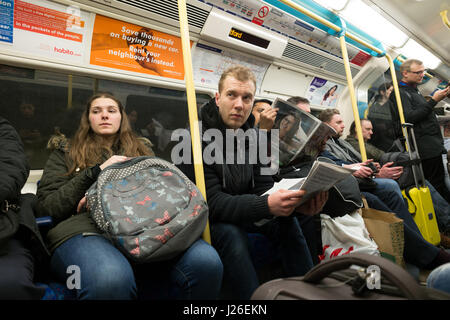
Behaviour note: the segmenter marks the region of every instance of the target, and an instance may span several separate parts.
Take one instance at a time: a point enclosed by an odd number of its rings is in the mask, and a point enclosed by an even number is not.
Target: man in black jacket
[[[33,210],[33,205],[36,199],[32,194],[21,195],[21,190],[27,179],[29,172],[29,168],[19,135],[6,119],[0,118],[0,203],[1,207],[0,216],[0,300],[5,299],[39,299],[43,297],[45,289],[37,286],[33,283],[35,264],[35,259],[42,255],[45,259],[48,255],[36,225]]]
[[[243,142],[235,138],[226,139],[227,135],[241,129],[247,134],[254,132],[254,118],[251,113],[256,87],[255,77],[247,67],[237,66],[228,69],[223,73],[219,82],[219,91],[213,99],[201,109],[200,116],[204,135],[211,129],[221,133],[224,143],[220,148],[214,147],[213,142],[203,143],[204,155],[204,170],[209,214],[212,245],[217,249],[224,266],[224,283],[231,295],[227,298],[240,299],[249,299],[259,283],[256,271],[252,261],[247,233],[262,233],[272,241],[281,257],[285,276],[299,276],[305,274],[313,265],[310,253],[302,232],[294,213],[298,212],[311,215],[317,214],[326,201],[328,194],[323,192],[299,207],[304,191],[280,190],[269,195],[261,195],[272,187],[274,182],[271,175],[263,175],[259,164],[254,164],[249,160],[251,151],[248,141]],[[180,167],[190,178],[194,179],[192,166],[181,165]],[[212,146],[215,150],[214,161],[207,159]],[[238,161],[238,152],[243,152],[246,161]],[[234,151],[234,156],[230,155],[230,151]],[[258,223],[269,220],[265,223]]]
[[[405,122],[414,124],[414,130],[420,156],[422,160],[422,165],[425,177],[448,202],[450,202],[450,194],[445,185],[442,156],[446,151],[443,144],[443,140],[439,125],[434,110],[436,104],[450,94],[450,89],[437,90],[433,95],[430,101],[426,100],[417,89],[417,85],[421,83],[423,79],[425,71],[424,65],[420,60],[412,59],[407,59],[400,67],[400,71],[402,75],[402,79],[399,83],[399,89],[405,118]],[[391,94],[390,99],[394,106],[393,113],[397,112],[398,119],[397,104],[394,94]],[[397,127],[397,136],[401,135],[401,129]]]

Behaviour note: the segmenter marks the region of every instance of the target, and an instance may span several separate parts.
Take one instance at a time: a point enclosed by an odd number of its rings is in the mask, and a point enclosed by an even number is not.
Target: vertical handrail
[[[178,0],[178,6],[182,47],[185,77],[189,119],[194,166],[196,180],[196,184],[206,201],[206,191],[203,167],[202,152],[199,126],[198,123],[197,106],[195,92],[190,45],[190,40],[187,13],[185,0]],[[209,227],[209,221],[208,219],[203,235],[203,239],[211,245],[211,241]]]
[[[399,89],[398,82],[392,57],[389,56],[391,55],[385,54],[387,60],[388,60],[394,91],[394,93],[399,113],[399,116],[401,124],[403,135],[405,139],[406,150],[408,151],[408,135],[407,130],[403,125],[405,122],[404,113],[400,94]]]
[[[355,123],[355,127],[357,135],[360,151],[361,157],[363,162],[367,160],[367,155],[363,137],[362,132],[361,123],[358,109],[356,96],[352,77],[351,72],[347,49],[346,46],[345,35],[342,35],[339,37],[340,41],[342,57],[346,74],[347,82],[351,100],[351,104]]]

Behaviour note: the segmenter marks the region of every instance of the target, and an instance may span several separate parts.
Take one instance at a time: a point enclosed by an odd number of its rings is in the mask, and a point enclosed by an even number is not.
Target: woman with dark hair
[[[386,82],[378,87],[378,92],[369,104],[367,111],[367,119],[372,122],[373,130],[373,134],[369,142],[381,150],[388,152],[393,144],[393,143],[396,138],[391,110],[392,106],[389,97],[393,90],[393,82]]]
[[[321,102],[321,105],[327,104],[326,105],[330,106],[332,101],[336,100],[338,96],[336,92],[336,91],[338,87],[337,85],[334,85],[326,92]]]
[[[165,297],[187,299],[213,299],[217,297],[221,285],[222,267],[219,257],[211,246],[200,239],[181,255],[173,259],[159,263],[138,265],[131,264],[121,252],[98,230],[85,207],[85,193],[96,180],[101,171],[109,165],[127,160],[129,157],[154,155],[147,139],[137,137],[131,128],[126,114],[120,101],[110,94],[100,93],[93,96],[88,102],[73,140],[53,139],[54,150],[45,167],[37,193],[39,200],[37,207],[38,215],[51,215],[55,225],[47,234],[47,243],[52,254],[50,264],[51,270],[59,280],[66,283],[68,268],[79,267],[80,283],[75,287],[77,299],[133,299],[151,291],[158,298]],[[151,285],[156,286],[150,290]]]
[[[283,165],[287,164],[295,154],[300,146],[300,145],[295,138],[296,134],[299,130],[301,121],[297,113],[292,112],[288,112],[284,113],[278,112],[273,128],[279,129],[279,148],[280,152],[279,157],[280,164]]]

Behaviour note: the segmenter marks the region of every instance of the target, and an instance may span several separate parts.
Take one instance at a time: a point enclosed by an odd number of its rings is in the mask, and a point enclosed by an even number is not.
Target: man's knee
[[[248,256],[249,252],[247,232],[243,229],[235,225],[231,224],[225,224],[219,223],[211,226],[211,231],[212,243],[222,257],[223,255],[235,257],[237,259],[243,255]]]

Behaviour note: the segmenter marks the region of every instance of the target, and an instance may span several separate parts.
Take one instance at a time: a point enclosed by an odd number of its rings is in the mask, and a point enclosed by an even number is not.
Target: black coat
[[[2,254],[2,245],[11,236],[21,240],[27,248],[31,250],[37,262],[45,264],[49,255],[35,221],[34,207],[38,198],[33,194],[27,194],[21,195],[21,189],[25,185],[29,172],[29,167],[26,158],[21,140],[17,132],[6,119],[0,117],[0,203],[4,211],[6,203],[18,205],[21,209],[9,209],[7,213],[0,212],[0,253]]]
[[[404,114],[406,122],[414,124],[414,131],[418,147],[419,154],[422,159],[428,159],[437,157],[446,152],[443,143],[443,139],[434,109],[437,102],[433,100],[427,101],[420,93],[417,88],[400,83],[399,88]],[[392,111],[398,115],[396,99],[394,94],[391,94],[390,99],[392,102],[394,107]],[[401,128],[396,129],[398,135],[401,135]]]
[[[244,225],[259,221],[264,219],[273,217],[270,213],[267,201],[268,196],[259,196],[272,187],[274,182],[271,175],[260,175],[260,164],[249,164],[247,160],[246,163],[241,165],[231,164],[220,164],[216,163],[208,165],[204,163],[203,167],[204,171],[207,199],[209,210],[209,218],[211,223],[220,222],[230,223],[238,225]],[[224,159],[226,128],[219,114],[217,105],[215,103],[214,98],[208,103],[201,108],[199,117],[202,122],[202,130],[204,134],[207,129],[217,129],[221,132],[224,143],[224,148],[220,157]],[[194,170],[192,165],[177,165],[191,180],[195,182]],[[247,130],[253,130],[254,117],[251,114],[249,118],[241,128],[245,132]],[[202,145],[204,150],[211,142],[207,142],[203,141]],[[249,153],[249,145],[246,144],[245,150],[247,158]]]

